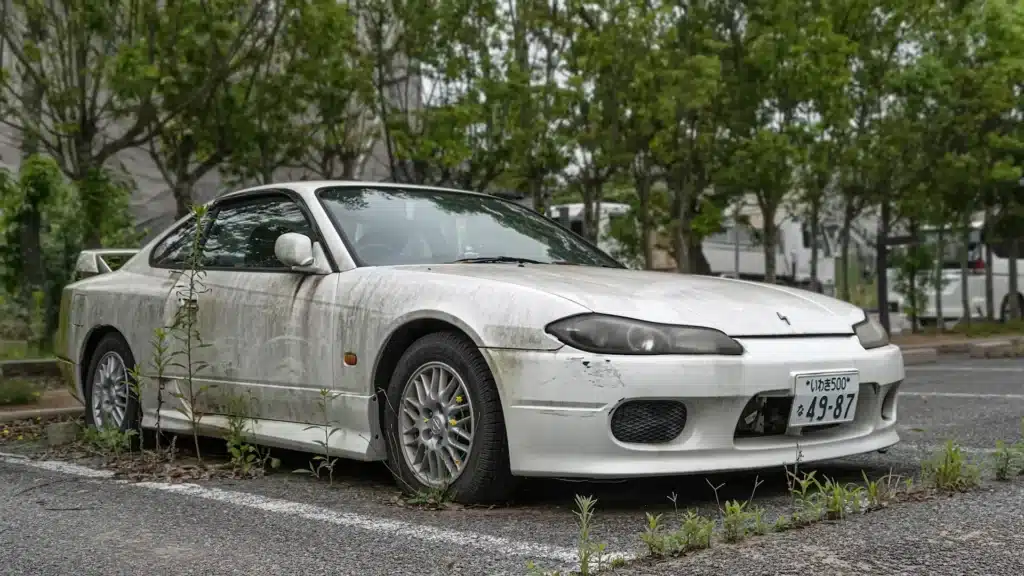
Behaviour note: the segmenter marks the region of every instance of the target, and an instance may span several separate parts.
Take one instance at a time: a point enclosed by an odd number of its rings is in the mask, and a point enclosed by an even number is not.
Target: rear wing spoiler
[[[84,250],[79,253],[75,268],[76,275],[80,278],[108,273],[120,267],[120,264],[112,267],[107,259],[119,261],[122,264],[140,251],[137,249],[96,249],[94,250]]]

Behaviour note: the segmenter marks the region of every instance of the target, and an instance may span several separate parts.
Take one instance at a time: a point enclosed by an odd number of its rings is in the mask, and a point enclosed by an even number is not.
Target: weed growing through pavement
[[[323,429],[324,439],[313,441],[322,448],[323,453],[313,457],[309,464],[309,470],[301,469],[293,471],[297,473],[309,473],[319,479],[326,469],[329,485],[333,485],[333,477],[334,467],[338,459],[330,456],[329,442],[332,436],[341,430],[333,426],[330,416],[330,403],[341,394],[336,392],[332,393],[328,388],[320,389],[320,396],[318,400],[318,408],[322,418],[322,424],[308,426],[303,430],[310,430]]]
[[[168,329],[160,327],[155,329],[152,341],[153,353],[151,361],[155,376],[156,408],[155,446],[158,452],[161,448],[162,432],[161,412],[164,402],[164,394],[166,386],[166,379],[165,375],[169,360],[169,354],[170,346]]]
[[[595,561],[594,571],[600,571],[602,567],[606,544],[595,542],[590,535],[593,523],[594,507],[596,500],[591,496],[576,495],[575,500],[577,510],[573,512],[577,517],[579,531],[578,546],[578,552],[579,572],[581,576],[588,576],[593,573],[591,563]]]
[[[994,476],[996,480],[1006,481],[1017,475],[1024,474],[1024,419],[1022,419],[1020,429],[1022,438],[1016,441],[1011,443],[1001,440],[997,441],[996,448],[991,457]]]
[[[655,557],[677,556],[690,552],[711,547],[715,524],[713,519],[701,515],[693,510],[688,510],[684,513],[680,513],[678,506],[678,496],[674,493],[667,498],[673,503],[676,528],[667,527],[661,514],[654,515],[650,513],[646,514],[647,525],[640,537],[647,547],[649,553]]]
[[[756,476],[753,489],[749,498],[743,502],[736,500],[726,501],[723,507],[718,492],[724,485],[713,486],[710,481],[706,480],[713,490],[722,525],[722,536],[724,541],[731,543],[741,541],[754,531],[754,521],[758,515],[752,505],[757,489],[763,482]]]
[[[118,427],[105,424],[97,428],[87,427],[84,431],[84,439],[87,444],[106,459],[112,457],[116,460],[120,459],[124,453],[130,451],[132,441],[138,434],[137,430],[133,429],[122,431]]]
[[[577,519],[578,530],[577,553],[578,571],[574,573],[583,576],[590,576],[601,571],[606,567],[619,567],[625,562],[621,560],[606,562],[606,544],[596,542],[590,534],[593,526],[594,508],[597,501],[591,496],[584,496],[577,494],[575,498],[576,509],[574,513]],[[528,561],[526,566],[528,576],[561,576],[562,572],[554,571],[546,571],[537,566],[534,562]]]
[[[180,348],[171,353],[171,365],[180,368],[183,374],[184,391],[180,386],[170,395],[179,401],[178,411],[189,420],[197,459],[202,461],[199,443],[199,423],[203,415],[199,403],[209,386],[196,383],[196,374],[208,366],[206,362],[197,358],[199,350],[209,345],[204,344],[198,328],[198,296],[208,291],[203,282],[205,274],[201,251],[208,207],[204,205],[193,205],[192,210],[195,221],[195,231],[193,235],[184,271],[185,284],[177,292],[177,297],[180,304],[175,313],[171,328],[171,335],[179,344]]]
[[[251,409],[254,403],[252,396],[244,397],[237,395],[230,397],[226,412],[228,416],[228,430],[225,440],[233,471],[243,477],[254,476],[263,473],[269,463],[270,467],[275,469],[281,464],[277,458],[271,458],[269,449],[262,451],[255,445],[248,443],[247,439],[252,430],[252,426],[254,422]]]
[[[980,485],[980,470],[977,465],[970,463],[961,446],[949,439],[943,448],[922,462],[922,480],[936,490],[951,492],[963,492]]]

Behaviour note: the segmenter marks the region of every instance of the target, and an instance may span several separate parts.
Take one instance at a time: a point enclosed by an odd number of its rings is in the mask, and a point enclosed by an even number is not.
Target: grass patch
[[[936,490],[948,492],[962,492],[977,487],[980,483],[980,469],[977,465],[970,462],[960,445],[949,439],[944,447],[922,463],[922,479],[931,485]]]
[[[940,332],[935,326],[922,327],[916,334],[925,336],[950,335],[960,336],[968,338],[984,338],[1002,336],[1011,336],[1024,335],[1024,320],[1015,320],[1003,322],[980,319],[972,319],[970,326],[963,322],[959,323]]]
[[[976,320],[971,322],[970,328],[965,324],[959,324],[951,328],[949,332],[970,337],[985,337],[1005,335],[1019,335],[1024,334],[1024,320],[1016,320],[1004,322],[992,322]]]
[[[34,381],[16,378],[8,378],[0,382],[0,406],[11,406],[37,403],[41,395],[41,391],[38,385]]]
[[[30,346],[27,342],[19,340],[0,340],[0,361],[9,360],[19,360],[43,358],[53,356],[49,352]]]

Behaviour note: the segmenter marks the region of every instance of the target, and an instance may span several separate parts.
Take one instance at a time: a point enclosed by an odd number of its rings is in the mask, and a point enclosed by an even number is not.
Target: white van
[[[960,266],[960,252],[962,244],[962,235],[946,232],[944,236],[944,252],[942,256],[943,284],[941,291],[943,324],[957,321],[965,316],[962,304],[962,288]],[[985,244],[982,232],[982,220],[974,220],[968,241],[968,260],[967,283],[969,312],[972,318],[983,318],[985,314]],[[1009,273],[1009,261],[1006,243],[993,243],[992,279],[994,310],[997,320],[1006,320],[1010,315]],[[935,290],[931,288],[924,290],[925,302],[918,304],[918,318],[922,323],[931,324],[936,321]],[[891,267],[888,272],[890,309],[902,311],[908,296],[895,291],[897,271]],[[937,242],[937,229],[927,228],[922,231],[923,241],[933,244]],[[1018,259],[1018,291],[1024,290],[1024,263]],[[1019,291],[1016,297],[1024,311],[1024,296]]]

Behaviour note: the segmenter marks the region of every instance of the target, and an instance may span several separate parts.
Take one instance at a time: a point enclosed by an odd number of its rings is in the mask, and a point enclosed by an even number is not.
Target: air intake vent
[[[625,402],[614,411],[611,420],[612,435],[621,442],[630,443],[656,444],[669,442],[679,436],[685,427],[687,416],[686,406],[681,402],[665,400],[635,400]]]

